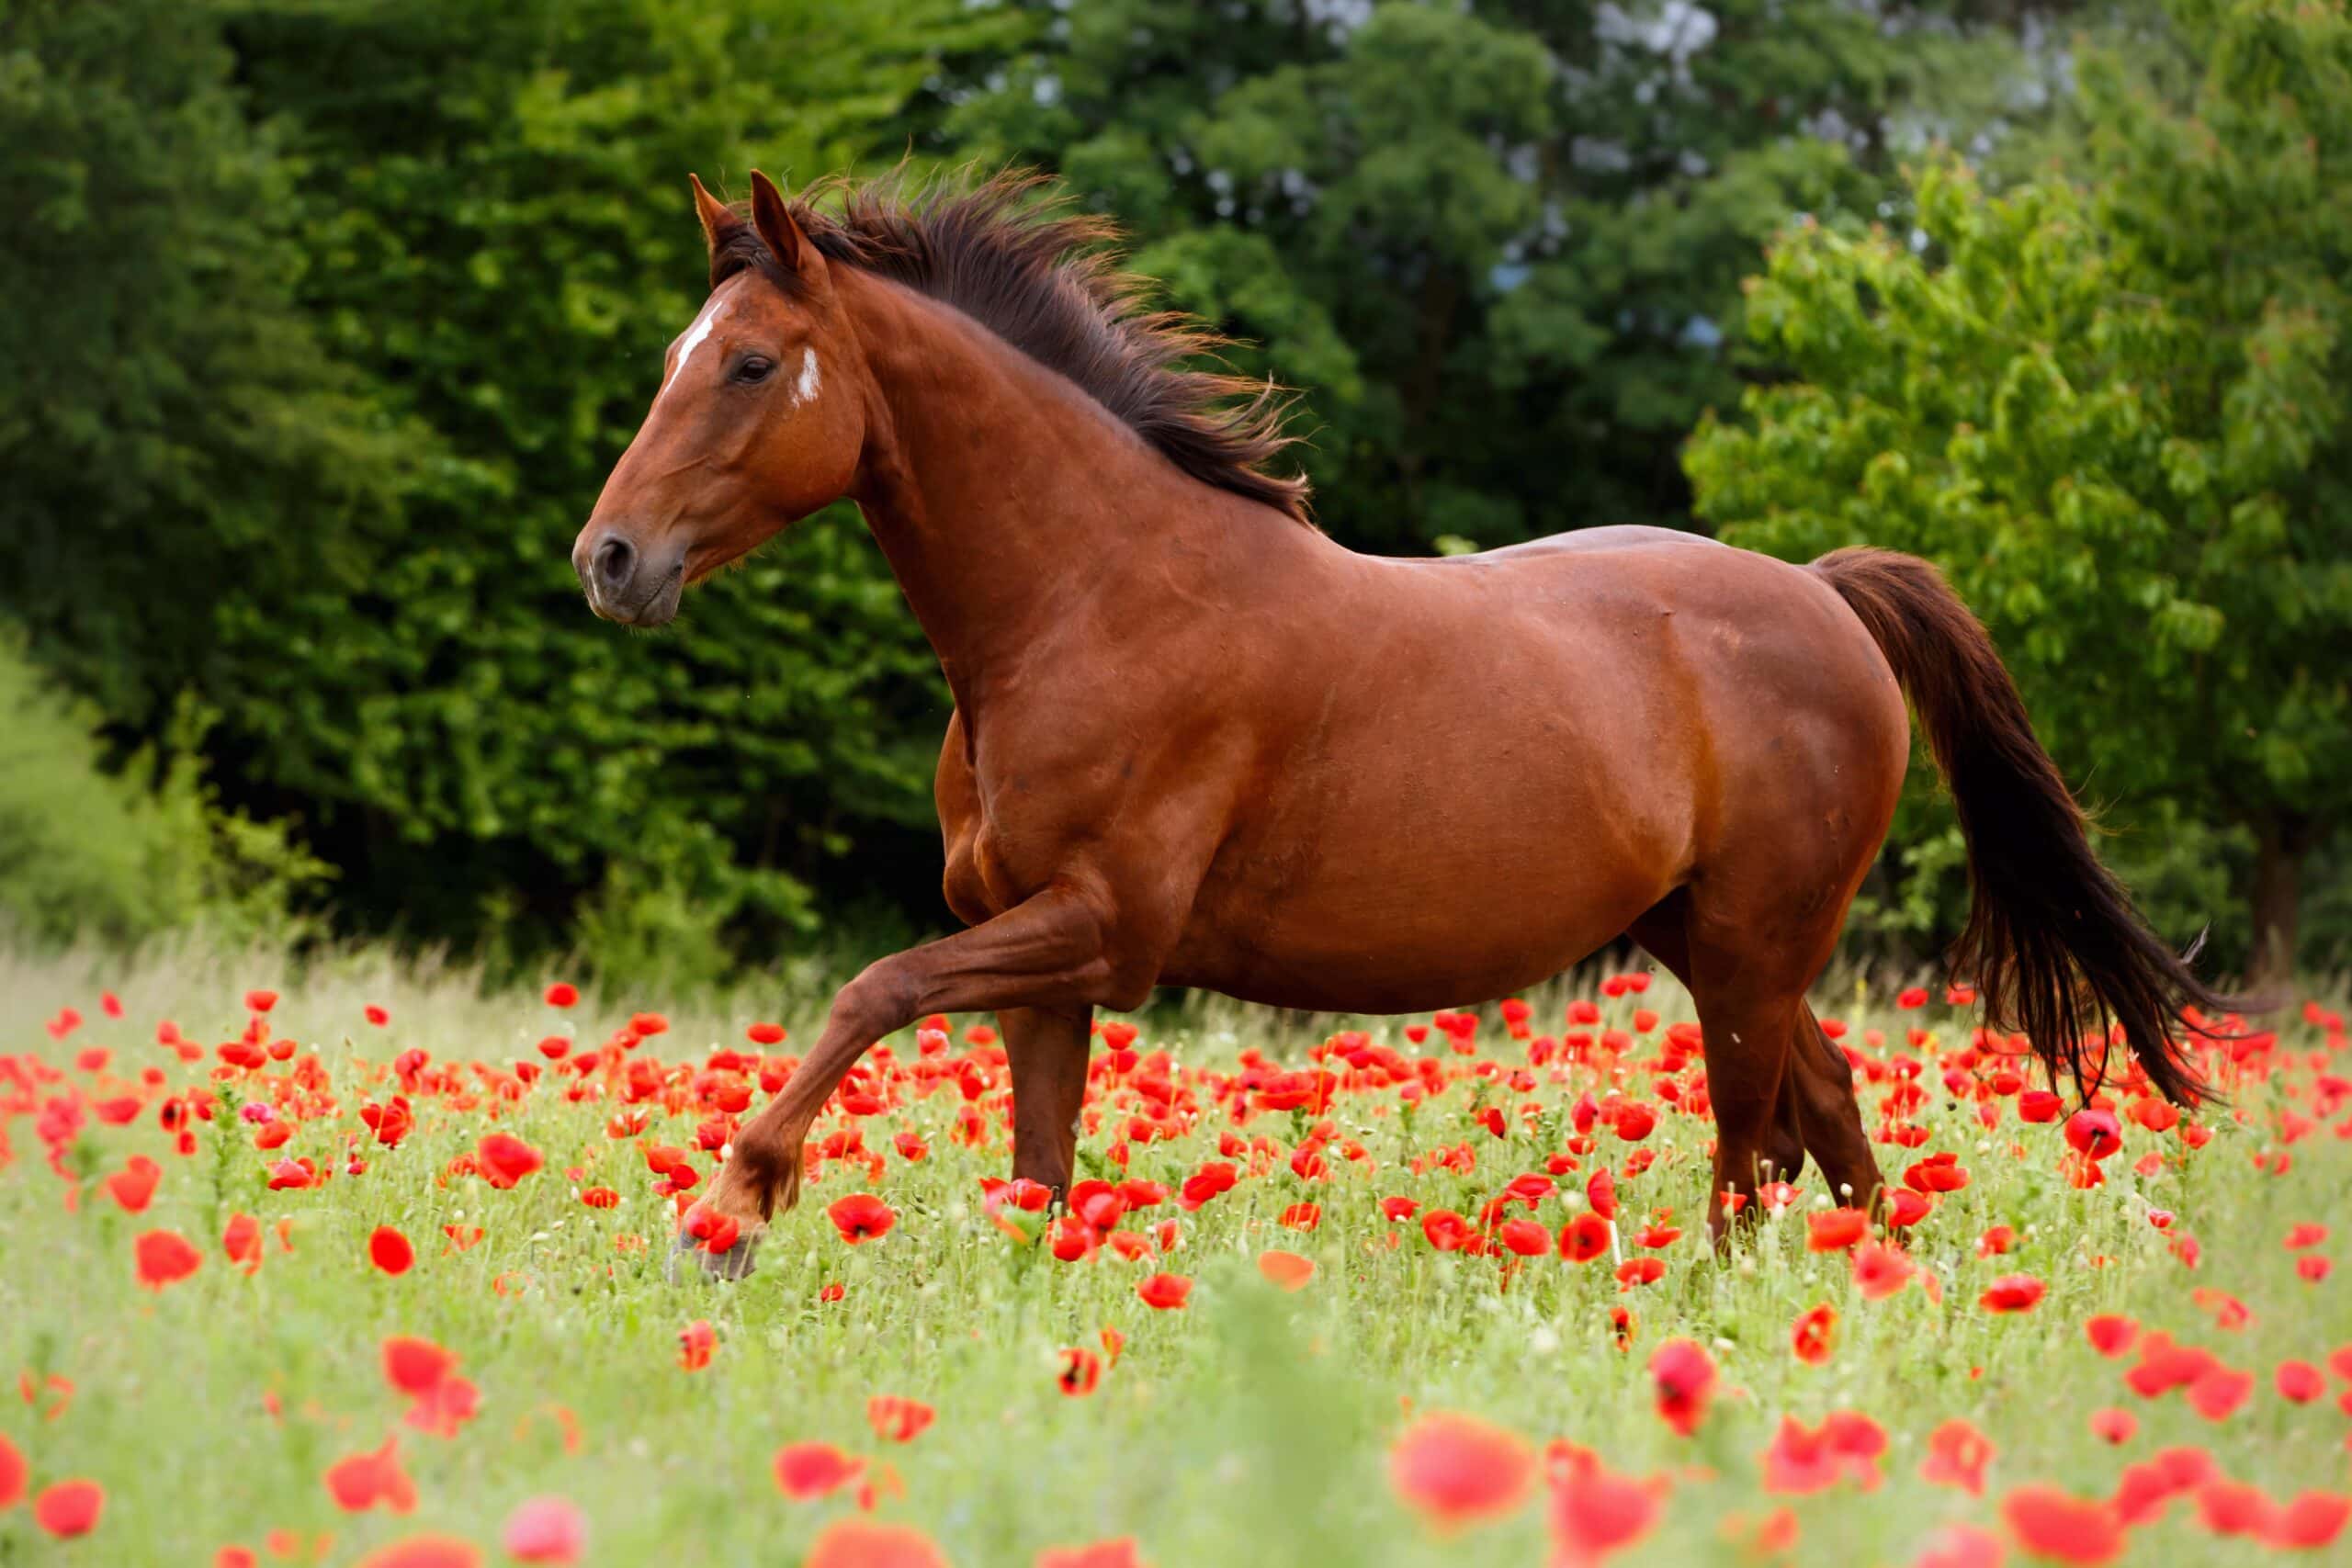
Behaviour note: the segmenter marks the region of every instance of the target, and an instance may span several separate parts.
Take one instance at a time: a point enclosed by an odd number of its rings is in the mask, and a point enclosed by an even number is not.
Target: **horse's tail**
[[[2150,1083],[2176,1103],[2191,1104],[2210,1094],[2190,1054],[2193,1038],[2214,1029],[2182,1018],[2187,1003],[2210,1015],[2233,1011],[2238,1005],[2199,981],[2188,961],[2146,928],[2124,889],[2093,855],[2084,815],[2033,732],[2024,705],[1986,630],[1928,561],[1891,551],[1850,547],[1823,557],[1810,567],[1838,592],[1871,634],[1916,709],[1954,802],[1966,843],[1973,894],[1970,919],[1951,955],[1956,972],[1974,976],[1990,1025],[2023,1031],[2054,1078],[2063,1067],[2086,1096],[2104,1079],[2108,1018],[2118,1020]]]

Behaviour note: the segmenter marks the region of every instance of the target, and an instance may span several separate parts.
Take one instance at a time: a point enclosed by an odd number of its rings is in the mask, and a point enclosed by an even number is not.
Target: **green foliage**
[[[172,928],[198,925],[225,942],[287,941],[306,930],[294,908],[328,880],[330,869],[294,845],[282,823],[264,823],[219,808],[201,774],[195,752],[208,720],[188,704],[174,720],[168,764],[144,751],[120,771],[102,768],[93,709],[57,694],[24,657],[19,637],[0,637],[0,925],[7,936],[51,945],[91,938],[130,945]]]
[[[2188,820],[2242,824],[2256,851],[2255,883],[2286,874],[2290,898],[2256,911],[2275,940],[2292,943],[2294,863],[2352,818],[2352,498],[2343,479],[2352,350],[2343,276],[2352,252],[2352,25],[2341,9],[2248,1],[2182,9],[2183,36],[2207,63],[2192,104],[2177,109],[2133,83],[2113,56],[2094,56],[2084,73],[2094,138],[2086,186],[2053,178],[1995,197],[1951,158],[1929,163],[1916,184],[1917,237],[1806,223],[1779,244],[1748,299],[1749,331],[1799,378],[1748,392],[1744,423],[1703,423],[1686,454],[1700,512],[1731,540],[1801,560],[1844,543],[1871,542],[1937,558],[1993,629],[2055,755],[2120,827],[2173,846]],[[2239,958],[2253,927],[2206,907]]]

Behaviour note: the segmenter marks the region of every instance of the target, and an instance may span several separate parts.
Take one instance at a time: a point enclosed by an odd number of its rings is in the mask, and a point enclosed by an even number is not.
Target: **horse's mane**
[[[1268,474],[1263,467],[1294,440],[1281,430],[1289,400],[1276,385],[1186,366],[1186,361],[1227,342],[1185,313],[1151,309],[1148,280],[1119,269],[1114,222],[1069,209],[1068,194],[1051,175],[1009,169],[989,177],[958,175],[921,183],[898,171],[867,180],[833,177],[808,187],[787,207],[804,234],[826,258],[886,277],[954,307],[1031,357],[1071,380],[1187,474],[1306,521],[1309,487],[1305,476]],[[731,231],[711,257],[711,287],[752,268],[788,291],[797,287],[749,223]]]

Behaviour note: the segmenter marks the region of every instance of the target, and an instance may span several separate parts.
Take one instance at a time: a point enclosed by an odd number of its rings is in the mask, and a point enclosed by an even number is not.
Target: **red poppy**
[[[1589,1263],[1611,1250],[1611,1225],[1596,1213],[1588,1212],[1577,1215],[1561,1229],[1558,1245],[1560,1255],[1575,1264]]]
[[[548,986],[544,994],[544,998],[548,1006],[563,1009],[572,1007],[579,999],[579,993],[575,986],[567,982],[556,982]]]
[[[167,1230],[155,1230],[141,1234],[134,1241],[136,1276],[141,1286],[158,1292],[193,1274],[201,1264],[202,1255],[177,1232]]]
[[[1102,1373],[1102,1360],[1095,1353],[1083,1348],[1067,1348],[1060,1352],[1064,1366],[1057,1376],[1057,1385],[1066,1396],[1083,1396],[1092,1393],[1099,1384]]]
[[[142,1213],[149,1205],[161,1178],[162,1168],[158,1163],[143,1155],[130,1156],[124,1169],[109,1176],[106,1182],[107,1190],[118,1205],[127,1213]]]
[[[11,1508],[23,1499],[28,1483],[29,1467],[21,1452],[4,1434],[0,1434],[0,1513]]]
[[[853,1247],[888,1235],[896,1223],[896,1213],[883,1201],[870,1194],[859,1193],[842,1197],[828,1207],[828,1215],[843,1240]]]
[[[1930,1435],[1928,1457],[1922,1461],[1919,1473],[1929,1483],[1955,1487],[1973,1496],[1983,1495],[1984,1469],[1996,1451],[1988,1438],[1967,1420],[1955,1418],[1941,1423]]]
[[[2128,1351],[2140,1335],[2139,1324],[2131,1318],[2117,1314],[2098,1314],[2086,1320],[2084,1326],[2086,1337],[2097,1351],[2104,1357],[2116,1358]]]
[[[803,1442],[786,1445],[778,1450],[774,1460],[774,1472],[778,1488],[792,1501],[805,1501],[829,1495],[851,1483],[861,1472],[862,1461],[830,1444],[820,1442]]]
[[[707,1320],[695,1320],[679,1330],[680,1366],[689,1371],[703,1370],[709,1364],[716,1344],[716,1331]]]
[[[1035,1561],[1034,1568],[1147,1568],[1132,1536],[1072,1547],[1048,1548],[1041,1551]]]
[[[373,1451],[348,1456],[330,1466],[323,1475],[324,1484],[338,1506],[349,1512],[363,1512],[380,1506],[395,1513],[411,1512],[416,1505],[416,1493],[413,1483],[396,1457],[397,1437],[388,1438],[382,1447]]]
[[[2352,1499],[2325,1492],[2307,1491],[2273,1511],[2266,1534],[2267,1543],[2278,1550],[2314,1551],[2333,1544],[2352,1517]]]
[[[2074,1564],[2098,1564],[2112,1561],[2121,1554],[2125,1542],[2123,1529],[2113,1508],[2106,1504],[2077,1499],[2053,1487],[2037,1484],[2017,1487],[2003,1499],[2002,1512],[2011,1532],[2022,1548],[2034,1554]]]
[[[2308,1362],[2298,1360],[2288,1360],[2279,1364],[2275,1372],[2275,1385],[2280,1395],[2292,1403],[2304,1404],[2316,1400],[2325,1393],[2326,1379],[2319,1368]]]
[[[1717,1376],[1714,1364],[1705,1350],[1690,1339],[1676,1338],[1662,1342],[1653,1353],[1648,1367],[1655,1384],[1656,1409],[1658,1416],[1679,1434],[1687,1437],[1693,1433],[1704,1416]]]
[[[1459,1250],[1476,1236],[1476,1233],[1462,1215],[1452,1210],[1432,1210],[1422,1216],[1421,1225],[1426,1238],[1434,1249],[1444,1252]]]
[[[597,1186],[583,1190],[579,1196],[582,1204],[593,1209],[607,1210],[616,1207],[619,1201],[619,1193],[610,1187]]]
[[[368,1004],[363,1009],[363,1015],[368,1022],[374,1026],[382,1027],[390,1023],[390,1015],[388,1010],[380,1005]]]
[[[1869,1231],[1869,1216],[1862,1211],[1850,1208],[1838,1208],[1811,1214],[1806,1217],[1808,1250],[1815,1252],[1837,1251],[1853,1247],[1866,1238]]]
[[[1523,1502],[1534,1479],[1535,1464],[1531,1450],[1517,1435],[1471,1416],[1436,1412],[1419,1418],[1402,1433],[1389,1451],[1389,1478],[1397,1497],[1440,1529],[1460,1529],[1509,1515]]]
[[[97,1528],[106,1500],[104,1489],[98,1483],[85,1479],[69,1479],[46,1487],[34,1500],[34,1517],[39,1529],[58,1539],[72,1539],[85,1535]]]
[[[1137,1285],[1136,1293],[1147,1305],[1158,1310],[1176,1310],[1185,1307],[1193,1284],[1192,1279],[1182,1275],[1163,1272],[1151,1275]]]
[[[414,1263],[414,1253],[411,1243],[401,1232],[392,1226],[379,1226],[371,1235],[368,1246],[370,1259],[375,1267],[388,1275],[397,1276],[405,1273]]]
[[[1419,1205],[1415,1200],[1403,1196],[1392,1196],[1382,1199],[1380,1205],[1381,1212],[1386,1219],[1396,1222],[1410,1218],[1417,1213]]]
[[[1306,1232],[1312,1232],[1319,1223],[1321,1213],[1319,1205],[1308,1202],[1302,1202],[1288,1206],[1280,1214],[1279,1223],[1285,1227]],[[1548,1249],[1549,1235],[1545,1233],[1545,1245]]]
[[[265,988],[254,988],[244,993],[243,1001],[247,1009],[254,1013],[265,1014],[272,1010],[279,999],[278,992]]]
[[[1914,1568],[2001,1568],[2007,1552],[1998,1537],[1984,1529],[1966,1524],[1951,1524],[1940,1529],[1914,1564]]]
[[[1261,1254],[1256,1263],[1263,1277],[1282,1291],[1294,1292],[1303,1288],[1311,1281],[1316,1272],[1316,1265],[1310,1260],[1295,1253],[1270,1249]]]
[[[2042,1281],[2032,1275],[2015,1274],[1998,1277],[1979,1297],[1979,1303],[1984,1310],[1996,1314],[2009,1314],[2029,1311],[2043,1297],[2046,1288]]]
[[[385,1380],[396,1390],[414,1398],[429,1394],[454,1371],[458,1359],[454,1354],[429,1339],[397,1335],[384,1339],[380,1346]]]
[[[2121,1147],[2120,1122],[2111,1111],[2086,1107],[2076,1111],[2067,1120],[2063,1134],[2068,1146],[2093,1162],[2103,1161]]]
[[[1653,1528],[1659,1509],[1658,1487],[1609,1472],[1589,1450],[1570,1450],[1552,1472],[1549,1519],[1555,1548],[1553,1562],[1556,1568],[1586,1568],[1602,1562],[1609,1554],[1635,1543]]]
[[[882,1440],[904,1443],[911,1441],[932,1425],[936,1417],[933,1407],[922,1402],[903,1396],[882,1394],[869,1397],[866,1412],[869,1424]]]
[[[462,1539],[438,1535],[426,1535],[409,1538],[382,1547],[359,1561],[354,1568],[480,1568],[483,1559],[477,1548]]]
[[[556,1495],[526,1499],[509,1515],[503,1530],[503,1544],[508,1556],[518,1562],[568,1564],[580,1562],[585,1551],[587,1530],[586,1520],[580,1509],[567,1499]]]
[[[746,1037],[751,1043],[765,1046],[783,1043],[788,1033],[783,1026],[771,1022],[754,1022],[746,1028]]]
[[[2138,1428],[2137,1418],[2129,1411],[2114,1407],[2104,1407],[2092,1413],[2089,1418],[2089,1426],[2094,1436],[2109,1445],[2118,1446],[2129,1441],[2136,1433]]]
[[[2252,1372],[2235,1371],[2216,1363],[2197,1377],[2188,1386],[2187,1395],[2189,1404],[2206,1419],[2219,1423],[2232,1415],[2252,1393],[2256,1380]]]
[[[1554,1243],[1552,1233],[1543,1224],[1528,1219],[1515,1219],[1505,1222],[1498,1230],[1498,1240],[1510,1252],[1521,1257],[1534,1257],[1548,1254],[1552,1249]]]
[[[518,1138],[505,1133],[493,1133],[481,1139],[474,1154],[483,1178],[496,1190],[511,1190],[524,1178],[542,1168],[545,1160],[538,1151]]]
[[[819,1534],[803,1561],[803,1568],[948,1568],[948,1561],[926,1535],[914,1526],[873,1522],[853,1517],[836,1520]]]
[[[1838,1314],[1831,1305],[1823,1302],[1796,1318],[1792,1334],[1792,1348],[1798,1359],[1809,1365],[1822,1365],[1830,1359]]]
[[[1631,1258],[1619,1265],[1615,1272],[1622,1292],[1655,1282],[1664,1274],[1664,1264],[1656,1258]]]
[[[1915,1266],[1900,1248],[1874,1243],[1866,1243],[1856,1247],[1850,1257],[1850,1271],[1855,1287],[1866,1300],[1876,1301],[1885,1299],[1902,1291],[1915,1271]]]

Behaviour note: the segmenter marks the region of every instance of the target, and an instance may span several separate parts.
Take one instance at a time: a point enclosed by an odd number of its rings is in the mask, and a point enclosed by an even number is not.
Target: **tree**
[[[1802,560],[1842,544],[1869,541],[1935,558],[1993,628],[2061,765],[2142,825],[2214,817],[2243,822],[2256,844],[2245,929],[2233,947],[2275,976],[2296,953],[2299,866],[2352,818],[2352,24],[2342,8],[2267,0],[2192,0],[2175,14],[2186,51],[2204,64],[2190,105],[2171,106],[2104,55],[2086,66],[2086,121],[2097,128],[2081,186],[2058,177],[1992,196],[1956,160],[1937,160],[1918,178],[1917,237],[1803,225],[1776,247],[1748,299],[1749,330],[1798,379],[1748,391],[1742,423],[1705,421],[1686,453],[1699,511],[1731,540]]]
[[[1450,535],[1484,547],[1602,522],[1685,523],[1678,446],[1702,407],[1736,398],[1740,275],[1792,210],[1871,212],[1898,193],[1889,151],[1932,124],[1965,134],[1998,120],[2024,65],[2008,39],[2011,8],[1973,3],[1861,7],[1841,0],[1738,0],[1724,5],[1597,6],[1583,0],[1328,6],[1296,1],[1102,0],[1070,9],[1036,0],[1044,23],[991,86],[957,106],[946,129],[967,146],[1060,170],[1086,201],[1122,219],[1141,239],[1137,265],[1168,278],[1173,300],[1254,343],[1236,362],[1303,389],[1322,518],[1351,545],[1419,554]]]

